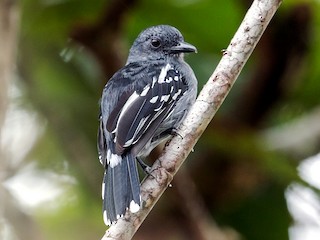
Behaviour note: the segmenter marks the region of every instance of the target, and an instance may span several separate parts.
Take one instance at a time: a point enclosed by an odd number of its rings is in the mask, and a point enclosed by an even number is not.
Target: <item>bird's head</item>
[[[128,59],[128,63],[136,61],[146,61],[151,60],[164,59],[168,57],[179,57],[183,56],[183,53],[196,52],[197,50],[194,46],[190,44],[185,42],[183,37],[179,30],[171,26],[167,25],[159,25],[148,28],[141,32],[131,47]]]

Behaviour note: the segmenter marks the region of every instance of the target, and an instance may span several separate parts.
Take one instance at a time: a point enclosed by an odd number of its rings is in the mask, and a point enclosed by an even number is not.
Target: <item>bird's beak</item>
[[[197,51],[196,47],[186,42],[180,42],[178,45],[170,48],[170,52],[175,53],[189,53],[193,52],[197,53]]]

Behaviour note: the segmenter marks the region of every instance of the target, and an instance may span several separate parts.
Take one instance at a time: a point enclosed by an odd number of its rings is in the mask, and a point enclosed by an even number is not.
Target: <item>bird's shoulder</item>
[[[163,78],[167,78],[172,77],[172,78],[177,77],[181,78],[181,80],[185,80],[183,74],[176,65],[172,63],[168,63],[164,61],[153,62],[133,62],[126,65],[122,68],[117,71],[108,82],[105,87],[105,91],[113,91],[113,89],[118,89],[127,90],[131,88],[138,92],[143,90],[146,85],[152,83],[155,77],[157,80],[162,72]]]
[[[123,108],[128,101],[131,103],[134,99],[136,103],[143,102],[147,102],[148,104],[144,103],[145,108],[151,108],[159,104],[162,104],[177,100],[179,95],[187,91],[188,85],[185,80],[185,78],[175,67],[175,66],[169,63],[162,63],[160,62],[152,64],[144,63],[138,62],[140,63],[132,63],[128,64],[117,72],[108,82],[104,90],[101,103],[101,111],[107,115],[111,112],[110,111],[116,114]]]

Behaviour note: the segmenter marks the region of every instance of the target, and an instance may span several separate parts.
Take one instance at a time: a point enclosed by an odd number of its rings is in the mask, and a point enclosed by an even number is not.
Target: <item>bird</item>
[[[197,52],[196,47],[186,42],[178,29],[169,25],[156,25],[148,28],[141,32],[131,46],[125,65],[112,76],[103,89],[100,104],[100,110],[97,143],[99,159],[105,170],[102,183],[103,215],[104,223],[109,226],[116,223],[118,219],[123,217],[127,210],[134,213],[140,210],[142,206],[140,191],[140,182],[137,164],[144,168],[147,166],[143,161],[157,145],[173,136],[192,105],[195,101],[197,93],[197,79],[192,69],[184,60],[184,53],[190,53]]]

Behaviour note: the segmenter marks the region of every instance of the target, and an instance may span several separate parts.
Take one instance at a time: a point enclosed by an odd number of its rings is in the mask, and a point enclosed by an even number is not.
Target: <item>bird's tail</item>
[[[124,215],[127,209],[130,209],[131,212],[137,212],[140,208],[140,184],[137,167],[137,163],[135,157],[128,153],[123,155],[121,161],[116,165],[111,167],[110,164],[107,168],[104,174],[102,189],[103,209],[103,218],[106,225],[110,225],[115,222]]]

